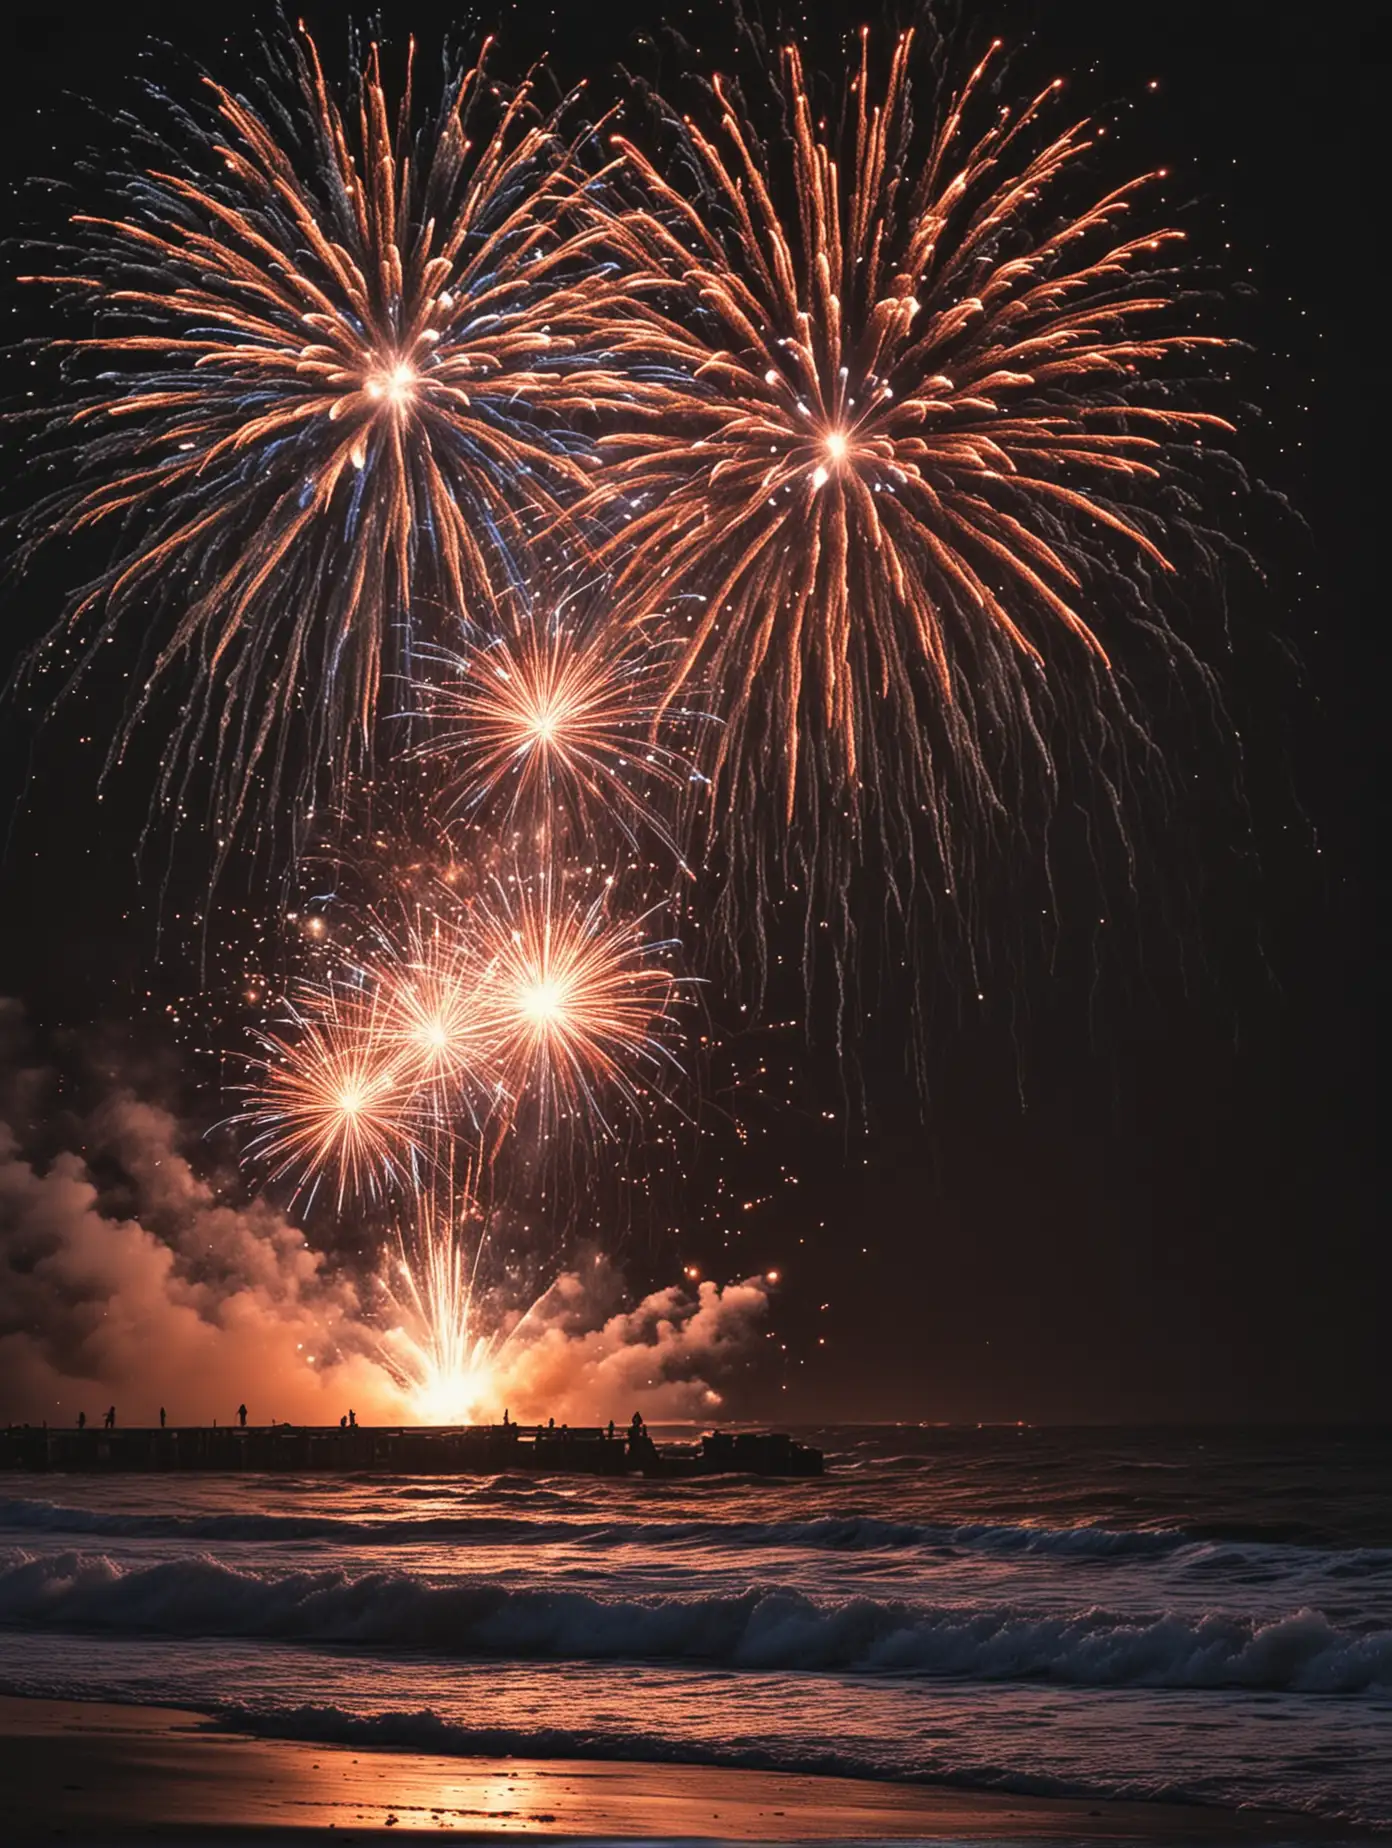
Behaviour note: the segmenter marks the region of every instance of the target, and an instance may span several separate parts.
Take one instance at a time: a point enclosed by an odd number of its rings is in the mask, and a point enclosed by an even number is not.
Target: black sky
[[[1258,351],[1240,367],[1240,390],[1263,414],[1243,432],[1243,458],[1299,515],[1263,503],[1248,527],[1268,580],[1233,579],[1232,654],[1212,649],[1244,748],[1249,825],[1221,791],[1186,802],[1137,907],[1102,941],[1080,880],[1050,960],[1024,946],[996,959],[979,1005],[956,974],[929,986],[929,1108],[921,1118],[892,1029],[908,1001],[890,993],[863,1058],[869,1130],[849,1129],[828,1059],[805,1061],[785,1035],[770,1056],[804,1066],[798,1110],[762,1113],[754,1153],[732,1151],[718,1134],[691,1179],[685,1238],[634,1237],[634,1274],[665,1278],[687,1260],[726,1274],[778,1264],[788,1278],[775,1315],[781,1349],[751,1388],[750,1408],[804,1416],[1125,1420],[1392,1417],[1387,1219],[1380,1161],[1377,759],[1385,729],[1388,352],[1380,253],[1386,219],[1389,40],[1369,9],[1336,5],[1294,22],[1285,9],[1234,3],[1137,8],[1075,0],[971,6],[972,28],[1028,39],[1027,71],[1070,75],[1082,106],[1117,104],[1126,163],[1167,160],[1201,253],[1223,263],[1234,324]],[[98,807],[93,786],[100,736],[115,715],[96,695],[44,733],[0,875],[0,992],[19,995],[46,1029],[139,1018],[145,1043],[159,1043],[164,1006],[189,984],[175,929],[156,965],[149,874],[132,861],[144,796],[138,769]],[[4,26],[4,217],[17,226],[21,181],[66,168],[96,132],[73,92],[111,108],[127,101],[147,30],[220,69],[269,9],[211,9],[123,7],[109,16],[18,4]],[[550,47],[567,77],[653,55],[640,38],[668,17],[697,48],[724,42],[717,7],[516,5],[503,18],[503,53],[517,66]],[[51,573],[4,597],[5,653],[52,621],[60,578]],[[5,709],[5,813],[18,797],[31,734]],[[441,8],[394,3],[383,10],[389,35],[439,30]],[[1001,943],[1017,941],[1010,905],[1032,903],[1028,876],[1014,901],[999,882],[990,893]],[[305,15],[328,50],[338,49],[343,14],[321,6]],[[827,3],[817,13],[823,43],[862,14]],[[6,319],[31,331],[33,308],[6,291]],[[197,903],[197,881],[175,872],[174,909]],[[8,500],[22,489],[12,448],[0,463]],[[737,1199],[776,1196],[749,1214],[728,1211],[720,1183]],[[1175,750],[1210,762],[1181,717]]]

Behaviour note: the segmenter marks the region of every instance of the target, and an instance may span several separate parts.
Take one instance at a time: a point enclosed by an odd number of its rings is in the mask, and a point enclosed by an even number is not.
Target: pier
[[[776,1432],[709,1432],[691,1443],[655,1442],[646,1431],[507,1425],[431,1427],[316,1426],[256,1426],[87,1428],[9,1427],[0,1431],[0,1470],[83,1473],[280,1472],[307,1474],[497,1475],[515,1472],[674,1478],[738,1474],[778,1477],[811,1477],[823,1474],[822,1451]]]

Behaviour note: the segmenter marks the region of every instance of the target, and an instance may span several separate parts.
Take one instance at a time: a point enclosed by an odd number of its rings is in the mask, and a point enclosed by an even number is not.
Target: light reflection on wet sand
[[[227,1839],[227,1830],[257,1830],[257,1840],[280,1839],[280,1832],[347,1841],[390,1829],[393,1842],[424,1832],[497,1837],[519,1835],[766,1840],[849,1839],[1248,1841],[1331,1840],[1331,1830],[1282,1818],[1155,1805],[1042,1799],[685,1765],[457,1758],[263,1740],[217,1731],[194,1715],[174,1709],[0,1698],[0,1779],[6,1794],[8,1840],[18,1843],[61,1835],[72,1844],[137,1834],[143,1839]]]

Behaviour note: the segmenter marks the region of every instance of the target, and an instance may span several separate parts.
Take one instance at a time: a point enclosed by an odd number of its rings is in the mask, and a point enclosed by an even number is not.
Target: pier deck
[[[312,1427],[276,1424],[272,1426],[201,1426],[68,1429],[12,1426],[0,1431],[0,1470],[114,1473],[185,1471],[326,1474],[487,1475],[515,1472],[570,1473],[602,1476],[689,1477],[731,1473],[803,1478],[823,1473],[822,1452],[778,1432],[707,1433],[694,1444],[656,1443],[647,1435],[596,1427],[571,1429],[527,1426],[383,1427]]]

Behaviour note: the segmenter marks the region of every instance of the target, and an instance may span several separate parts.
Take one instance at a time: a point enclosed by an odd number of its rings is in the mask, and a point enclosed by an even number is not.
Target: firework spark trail
[[[770,78],[786,129],[768,155],[734,88],[714,80],[715,130],[666,115],[696,188],[680,193],[636,144],[618,139],[633,191],[608,222],[633,295],[625,348],[669,367],[633,394],[634,425],[602,436],[607,462],[581,509],[612,527],[598,555],[612,564],[618,606],[643,616],[692,608],[668,699],[698,677],[721,725],[703,733],[702,767],[710,772],[692,857],[716,843],[758,896],[802,883],[809,905],[843,911],[867,821],[909,855],[926,815],[951,890],[962,815],[1000,813],[1001,736],[1032,748],[1042,783],[1055,774],[1040,719],[1071,672],[1091,699],[1116,693],[1100,612],[1104,598],[1177,653],[1158,592],[1180,541],[1203,553],[1185,486],[1225,421],[1172,402],[1168,371],[1225,344],[1205,334],[1158,331],[1180,292],[1167,256],[1183,233],[1122,229],[1149,174],[1110,189],[1071,216],[1052,203],[1096,139],[1086,121],[1050,135],[1041,124],[1057,86],[968,133],[995,47],[940,115],[925,149],[912,130],[911,32],[897,40],[883,93],[874,98],[866,34],[840,141],[816,120],[799,51],[790,45]]]
[[[399,1231],[393,1281],[387,1280],[388,1299],[395,1320],[383,1337],[380,1353],[389,1373],[425,1423],[468,1423],[492,1397],[492,1363],[506,1341],[498,1332],[481,1329],[476,1308],[476,1282],[487,1238],[486,1220],[471,1242],[465,1227],[475,1211],[471,1184],[457,1194],[451,1176],[416,1195],[414,1222]]]
[[[621,403],[626,386],[600,355],[619,286],[570,212],[579,172],[561,126],[569,101],[543,112],[527,83],[503,98],[479,63],[448,81],[442,102],[414,139],[411,72],[394,121],[374,46],[356,71],[356,109],[340,109],[308,36],[269,48],[259,104],[208,80],[205,108],[170,107],[180,132],[159,145],[163,168],[117,176],[118,212],[75,215],[63,273],[39,276],[95,324],[90,336],[51,343],[65,358],[65,400],[36,414],[42,447],[35,464],[61,480],[24,518],[21,563],[46,542],[93,528],[115,532],[113,563],[82,593],[35,663],[60,653],[77,676],[123,625],[137,623],[148,638],[128,719],[111,748],[118,757],[152,694],[181,665],[196,684],[165,755],[161,798],[178,802],[202,753],[213,758],[217,831],[227,839],[261,779],[268,809],[295,750],[302,794],[371,759],[382,675],[410,666],[425,611],[452,635],[462,617],[488,622],[495,594],[530,576],[534,536],[589,479],[587,444],[576,421]]]
[[[416,709],[429,725],[417,756],[444,765],[455,813],[486,813],[494,805],[556,852],[564,847],[568,833],[579,843],[591,841],[601,821],[612,822],[635,847],[646,833],[676,851],[659,799],[683,788],[693,775],[689,757],[677,746],[676,727],[690,735],[700,716],[685,709],[674,713],[668,696],[673,643],[650,634],[644,625],[614,622],[606,606],[593,610],[573,596],[558,599],[552,609],[531,598],[519,616],[500,614],[497,633],[432,653],[430,673],[415,684]]]

